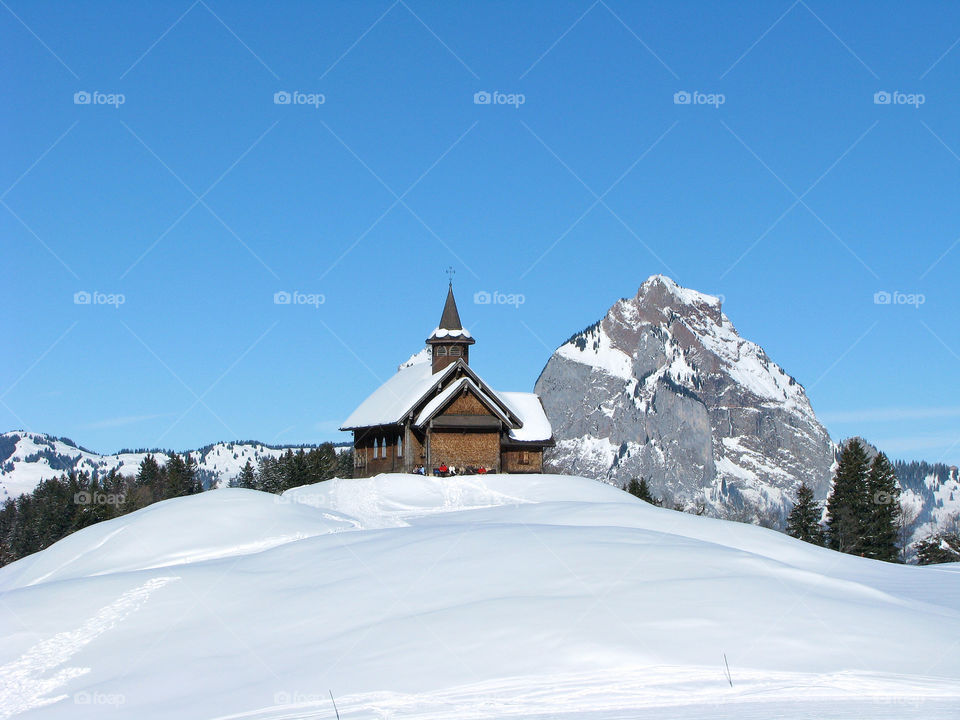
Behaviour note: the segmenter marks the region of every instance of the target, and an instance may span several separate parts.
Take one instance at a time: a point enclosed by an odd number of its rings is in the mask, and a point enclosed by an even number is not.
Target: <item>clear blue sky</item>
[[[960,255],[960,94],[960,6],[941,3],[626,3],[619,0],[538,3],[372,2],[341,3],[155,2],[68,3],[4,0],[1,7],[0,238],[3,253],[0,427],[62,434],[98,451],[157,445],[184,449],[227,438],[299,443],[344,438],[335,427],[400,362],[419,348],[439,317],[451,264],[463,320],[478,339],[471,362],[497,388],[529,390],[553,349],[654,273],[666,273],[684,285],[725,297],[725,310],[739,329],[807,387],[815,409],[835,438],[861,433],[896,457],[960,462],[960,304],[954,283]],[[524,294],[522,306],[473,304],[477,290]],[[923,305],[874,304],[878,291],[923,294]],[[323,305],[273,303],[277,291],[323,294]],[[523,94],[523,105],[473,103],[479,91]],[[73,303],[81,291],[124,295],[122,306]],[[681,91],[724,95],[722,105],[674,103]],[[275,104],[274,94],[323,94],[324,104]],[[880,91],[904,93],[887,105],[873,102]]]

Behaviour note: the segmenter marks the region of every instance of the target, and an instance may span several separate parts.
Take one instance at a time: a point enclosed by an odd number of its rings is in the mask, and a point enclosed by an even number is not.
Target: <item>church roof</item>
[[[463,330],[452,288],[452,281],[448,287],[448,293],[446,299],[439,326],[440,329],[451,330]]]
[[[520,442],[547,441],[552,437],[552,430],[538,396],[532,393],[498,392],[488,387],[469,366],[461,361],[452,364],[433,374],[431,359],[429,352],[420,352],[401,366],[397,373],[371,394],[344,422],[341,429],[346,430],[402,423],[407,415],[427,401],[416,417],[416,423],[424,422],[451,397],[455,390],[467,385],[487,403],[499,409],[496,413],[507,424],[510,439]],[[443,388],[445,383],[459,366],[467,374]],[[442,388],[437,395],[427,400],[428,396]]]
[[[509,426],[514,423],[503,410],[503,400],[499,397],[495,400],[474,383],[470,377],[466,376],[451,383],[442,391],[427,403],[417,416],[415,423],[420,428],[433,417],[462,389],[469,388],[489,410],[501,420]]]

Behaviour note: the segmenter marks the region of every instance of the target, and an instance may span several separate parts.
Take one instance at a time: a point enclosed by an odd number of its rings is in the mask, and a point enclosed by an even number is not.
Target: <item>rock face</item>
[[[767,356],[761,347],[740,337],[722,310],[720,299],[681,287],[668,278],[657,274],[646,281],[633,298],[619,300],[598,323],[577,334],[555,351],[535,384],[554,429],[557,445],[548,455],[548,465],[557,471],[585,475],[619,484],[633,477],[644,477],[667,504],[699,508],[711,515],[780,524],[791,506],[793,492],[800,481],[807,481],[821,501],[829,491],[833,448],[828,433],[817,420],[802,387]]]

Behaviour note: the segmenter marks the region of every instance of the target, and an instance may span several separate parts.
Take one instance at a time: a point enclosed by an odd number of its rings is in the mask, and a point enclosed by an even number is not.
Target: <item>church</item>
[[[340,429],[354,432],[354,477],[366,477],[389,472],[413,472],[420,466],[428,476],[445,466],[466,472],[541,473],[544,448],[554,445],[551,427],[538,396],[532,393],[494,391],[470,366],[470,350],[476,341],[461,323],[451,281],[439,325],[426,340],[426,348],[401,365],[396,374],[375,391],[349,416]]]

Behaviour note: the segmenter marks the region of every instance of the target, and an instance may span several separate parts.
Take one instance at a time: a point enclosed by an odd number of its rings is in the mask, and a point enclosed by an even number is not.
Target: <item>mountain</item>
[[[656,275],[644,282],[635,297],[618,300],[600,321],[573,336],[555,351],[535,384],[559,442],[547,458],[550,468],[569,473],[581,474],[619,484],[633,477],[644,477],[666,503],[700,508],[709,515],[779,524],[790,507],[792,494],[800,480],[812,485],[816,497],[822,501],[829,491],[834,449],[827,431],[818,421],[802,386],[767,356],[762,347],[741,337],[722,310],[720,299],[681,287],[666,276]]]
[[[56,437],[41,433],[16,431],[0,434],[0,501],[32,491],[40,481],[74,471],[104,475],[115,469],[125,475],[135,475],[143,459],[152,453],[161,463],[166,462],[172,450],[126,450],[110,455],[102,455],[78,445],[68,438]],[[290,449],[295,451],[305,446],[276,446],[253,442],[221,442],[190,451],[197,463],[198,474],[206,488],[223,486],[237,476],[249,459],[256,468],[262,457],[276,457]]]
[[[901,501],[905,516],[905,538],[910,546],[936,532],[960,532],[960,478],[957,467],[938,463],[896,461],[894,465],[901,488]]]
[[[101,718],[326,718],[344,717],[448,720],[514,718],[570,720],[859,717],[890,720],[955,718],[960,696],[960,611],[960,574],[955,567],[903,567],[836,553],[766,529],[654,508],[616,489],[584,478],[545,475],[442,478],[383,474],[370,479],[332,480],[275,495],[230,488],[164,501],[128,515],[85,528],[36,554],[0,569],[1,617],[8,631],[0,645],[0,716],[43,720]]]

